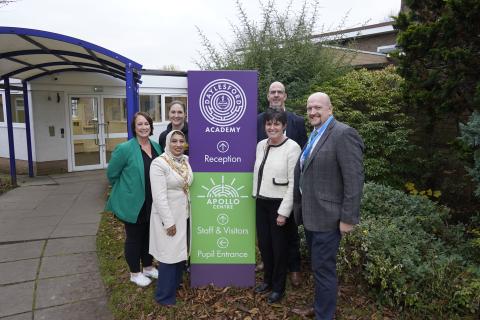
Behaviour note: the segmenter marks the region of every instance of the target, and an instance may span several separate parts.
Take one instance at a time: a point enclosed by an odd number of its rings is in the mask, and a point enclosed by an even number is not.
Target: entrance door
[[[126,100],[125,98],[111,97],[103,97],[104,120],[103,125],[105,140],[105,153],[106,165],[110,161],[111,155],[116,145],[125,141],[127,141],[128,137],[127,123]]]
[[[72,155],[71,159],[73,171],[89,170],[106,168],[112,152],[116,144],[126,141],[128,136],[127,129],[125,99],[96,96],[71,96],[70,100]]]

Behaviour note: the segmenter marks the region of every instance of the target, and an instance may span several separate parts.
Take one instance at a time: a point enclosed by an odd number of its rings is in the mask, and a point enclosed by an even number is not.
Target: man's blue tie
[[[319,130],[315,129],[310,136],[309,139],[307,146],[304,150],[302,156],[302,157],[304,160],[308,159],[308,157],[314,144],[315,140],[315,138],[318,134]]]
[[[320,128],[314,129],[309,138],[308,143],[303,152],[301,156],[300,162],[302,171],[305,162],[308,158],[314,145],[317,139],[318,141],[317,136],[318,134],[322,135],[330,123],[333,119],[333,115],[330,115],[326,122],[323,123]]]

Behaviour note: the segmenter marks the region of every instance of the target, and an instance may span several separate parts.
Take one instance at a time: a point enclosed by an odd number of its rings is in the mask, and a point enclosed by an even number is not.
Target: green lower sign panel
[[[194,174],[194,182],[191,188],[192,221],[191,264],[255,264],[255,202],[252,196],[252,173],[239,173],[203,172]]]

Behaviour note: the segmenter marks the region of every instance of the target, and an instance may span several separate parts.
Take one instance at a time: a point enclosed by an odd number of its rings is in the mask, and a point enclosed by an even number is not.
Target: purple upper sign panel
[[[189,144],[190,163],[194,172],[251,172],[255,161],[257,110],[257,71],[188,71],[188,93]]]

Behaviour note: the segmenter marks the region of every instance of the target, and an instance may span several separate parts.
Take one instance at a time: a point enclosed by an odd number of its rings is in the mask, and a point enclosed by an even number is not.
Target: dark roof
[[[330,37],[342,39],[349,38],[355,38],[374,35],[390,33],[394,33],[397,31],[393,27],[393,20],[385,22],[357,27],[317,34],[312,36],[312,39],[319,38],[332,38]]]
[[[187,72],[183,71],[171,71],[152,69],[143,69],[139,72],[143,75],[150,75],[167,76],[186,77],[187,77]]]

